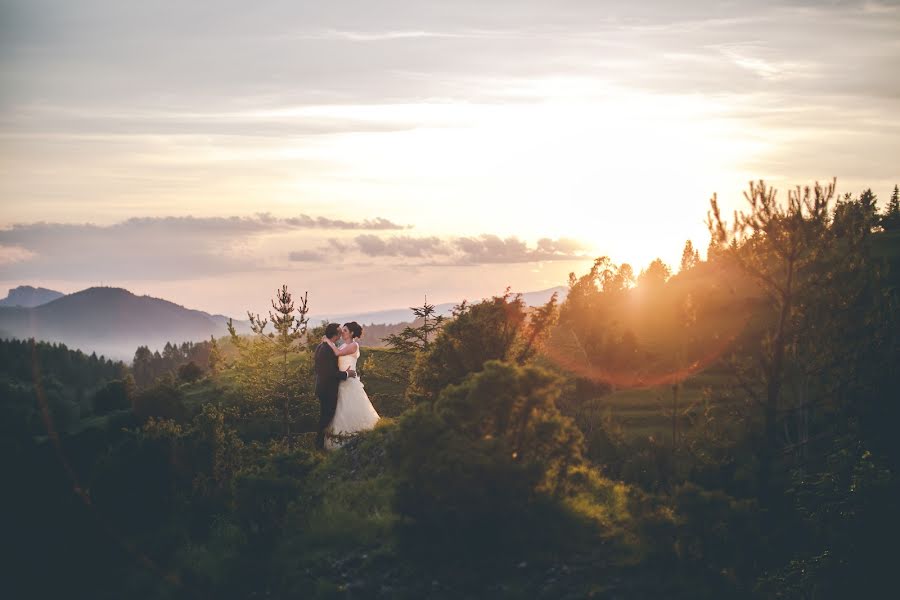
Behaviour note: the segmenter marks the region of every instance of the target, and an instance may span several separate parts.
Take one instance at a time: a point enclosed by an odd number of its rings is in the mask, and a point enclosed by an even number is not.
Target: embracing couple
[[[354,321],[340,326],[335,323],[328,324],[321,342],[315,349],[316,394],[320,402],[320,417],[315,445],[319,449],[334,449],[340,447],[353,434],[373,428],[380,417],[370,402],[356,371],[357,362],[360,356],[359,339],[362,335],[362,327]]]

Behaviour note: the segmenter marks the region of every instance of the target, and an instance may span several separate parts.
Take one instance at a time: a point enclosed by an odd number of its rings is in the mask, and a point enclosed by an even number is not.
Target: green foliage
[[[136,386],[133,377],[129,375],[123,380],[114,380],[109,382],[102,388],[95,393],[92,400],[93,408],[96,413],[106,413],[118,410],[130,409],[132,405],[132,398],[135,393]]]
[[[853,597],[879,597],[894,585],[892,556],[900,528],[893,516],[899,490],[895,474],[884,461],[847,436],[836,440],[823,465],[810,472],[795,470],[792,477],[794,485],[787,490],[806,526],[801,533],[804,543],[797,545],[797,552],[780,568],[767,572],[759,581],[759,591],[768,597],[783,598],[810,597],[829,599]]]
[[[184,403],[183,393],[173,377],[162,377],[152,386],[139,391],[133,395],[133,401],[132,410],[137,417],[143,420],[151,418],[162,419],[169,419],[182,422],[188,420],[189,412]]]
[[[765,442],[760,449],[760,493],[764,499],[775,493],[770,487],[777,446],[778,413],[781,408],[785,376],[788,367],[786,353],[801,338],[803,330],[798,319],[804,302],[826,274],[820,265],[829,255],[837,230],[829,227],[829,206],[835,195],[835,183],[795,189],[789,192],[786,204],[777,201],[777,191],[762,182],[752,183],[745,196],[749,206],[746,212],[738,212],[730,229],[721,217],[715,195],[712,200],[708,224],[712,236],[720,247],[727,248],[724,255],[738,265],[742,271],[759,283],[770,301],[771,313],[767,329],[755,354],[756,362],[750,371],[738,374],[741,379],[760,381],[763,391],[758,394],[763,409]]]
[[[583,463],[581,434],[570,421],[559,414],[554,403],[558,393],[558,382],[553,375],[534,367],[520,367],[496,361],[486,363],[482,372],[471,375],[460,384],[446,388],[434,403],[424,403],[402,417],[389,443],[390,458],[400,478],[396,503],[398,512],[409,521],[410,533],[419,539],[458,550],[463,547],[474,553],[518,543],[519,536],[535,534],[534,530],[522,527],[541,512],[540,506],[554,498],[567,495],[576,483],[579,470]]]
[[[214,336],[210,335],[210,348],[208,360],[207,362],[209,371],[215,375],[223,365],[223,359],[222,354],[219,348],[218,343]]]
[[[406,327],[399,333],[390,335],[383,340],[388,346],[399,352],[412,354],[421,351],[427,351],[431,340],[440,330],[445,320],[442,315],[437,315],[434,304],[429,304],[426,297],[424,304],[420,307],[410,307],[414,317],[414,324]]]
[[[227,323],[231,339],[239,354],[232,368],[248,402],[260,414],[279,414],[281,422],[283,436],[290,438],[291,428],[297,409],[308,411],[313,403],[311,386],[312,378],[312,364],[308,357],[300,361],[295,360],[298,355],[305,355],[307,348],[300,340],[307,339],[308,317],[307,293],[300,300],[300,305],[296,308],[287,286],[283,285],[272,302],[274,312],[270,311],[269,316],[275,331],[267,334],[265,330],[269,321],[249,312],[249,318],[253,335],[247,339],[238,335],[231,320]]]
[[[555,295],[546,306],[529,314],[520,296],[513,296],[508,292],[502,296],[498,296],[474,305],[463,303],[457,307],[452,318],[443,328],[429,349],[418,354],[410,378],[409,394],[414,401],[433,400],[442,389],[462,381],[468,374],[481,371],[485,363],[494,359],[524,364],[534,356],[548,335],[557,315]]]
[[[361,378],[365,383],[368,395],[378,413],[383,417],[394,417],[398,416],[411,406],[406,394],[412,369],[415,363],[415,356],[391,350],[371,348],[367,347],[362,349],[360,359],[357,368]]]
[[[724,576],[730,579],[746,580],[753,575],[755,566],[764,547],[759,535],[758,521],[759,516],[755,501],[749,500],[737,500],[720,491],[704,489],[691,483],[677,487],[672,499],[676,518],[675,537],[675,550],[677,557],[687,565],[702,571],[706,577]]]
[[[157,378],[167,374],[176,374],[181,367],[191,362],[203,368],[209,365],[210,357],[216,342],[212,341],[173,343],[167,341],[161,354],[159,351],[153,352],[146,346],[139,346],[135,352],[132,364],[132,371],[136,382],[139,387],[145,387],[153,384]]]
[[[192,361],[180,366],[177,371],[178,377],[181,381],[190,383],[199,379],[203,376],[204,372],[202,368],[194,362]]]

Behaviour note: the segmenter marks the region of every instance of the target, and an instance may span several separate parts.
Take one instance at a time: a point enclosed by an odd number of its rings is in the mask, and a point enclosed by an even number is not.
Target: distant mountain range
[[[93,287],[67,295],[48,289],[23,286],[10,290],[7,298],[0,301],[0,338],[36,339],[63,343],[70,347],[116,359],[131,361],[138,346],[145,345],[154,350],[160,349],[168,342],[198,341],[227,335],[227,317],[190,309],[163,299],[136,295],[123,288]],[[355,320],[364,325],[377,324],[401,324],[411,322],[413,316],[409,308],[324,317],[312,315],[313,325],[325,320],[341,322]],[[568,289],[561,287],[521,294],[529,307],[546,303],[555,291],[563,300]],[[439,314],[448,315],[456,303],[444,303],[436,307]],[[245,321],[234,321],[238,333],[249,333],[249,324]]]
[[[38,339],[64,343],[68,346],[118,359],[130,360],[138,346],[145,345],[158,350],[168,342],[198,341],[227,334],[227,317],[189,309],[166,300],[145,296],[137,296],[125,289],[108,287],[93,287],[68,295],[60,295],[51,301],[35,306],[0,306],[0,338]],[[239,332],[249,331],[247,323],[234,321]],[[18,289],[10,291],[8,300],[22,296]]]
[[[64,294],[60,292],[39,287],[37,288],[30,286],[20,286],[16,288],[10,289],[7,297],[0,300],[0,307],[7,306],[33,307],[45,304],[63,296]]]
[[[349,321],[354,320],[363,325],[380,324],[397,324],[410,322],[414,319],[410,308],[403,308],[380,311],[351,314],[341,314],[324,317],[314,316],[312,320],[316,323],[325,320],[343,323]],[[552,297],[553,293],[557,293],[560,304],[566,297],[569,288],[562,286],[532,292],[522,293],[523,301],[529,306],[537,306],[545,304]],[[445,316],[449,315],[458,302],[435,305],[438,314]]]

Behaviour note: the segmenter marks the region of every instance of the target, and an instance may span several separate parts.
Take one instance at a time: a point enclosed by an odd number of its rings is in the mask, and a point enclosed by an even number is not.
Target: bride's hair
[[[350,322],[343,324],[350,331],[353,338],[361,338],[362,336],[363,329],[357,322],[353,321],[354,322]]]

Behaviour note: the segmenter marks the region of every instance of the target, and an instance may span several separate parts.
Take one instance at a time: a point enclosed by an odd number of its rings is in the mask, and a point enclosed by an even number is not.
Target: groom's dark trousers
[[[316,376],[315,387],[316,394],[320,402],[320,416],[316,439],[316,448],[324,449],[324,441],[325,431],[335,415],[339,383],[348,377],[348,373],[338,370],[338,359],[329,345],[323,342],[316,347],[314,358],[314,363]]]

